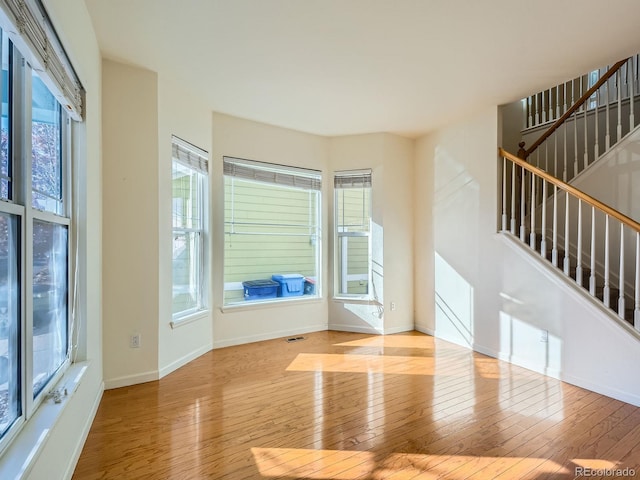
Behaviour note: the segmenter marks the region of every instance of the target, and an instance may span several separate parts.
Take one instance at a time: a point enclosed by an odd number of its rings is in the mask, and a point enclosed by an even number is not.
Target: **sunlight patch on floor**
[[[435,363],[432,357],[385,356],[379,355],[322,354],[301,353],[287,366],[287,371],[311,371],[357,373],[371,373],[417,375],[435,375]]]
[[[433,338],[425,335],[388,335],[384,336],[380,336],[368,337],[352,341],[335,344],[335,346],[374,347],[401,348],[428,349],[434,349]]]
[[[394,453],[378,459],[374,452],[357,451],[319,450],[286,448],[251,448],[253,457],[262,478],[289,477],[311,480],[329,479],[336,480],[351,480],[365,476],[374,480],[412,478],[428,479],[433,478],[447,478],[451,480],[462,479],[499,460],[503,471],[517,464],[520,470],[526,472],[529,464],[531,469],[538,467],[537,473],[569,473],[568,470],[551,461],[545,462],[545,468],[541,470],[540,465],[546,459],[515,457],[479,457],[473,456]],[[595,460],[585,460],[585,465],[610,465],[610,462],[599,463]],[[473,470],[463,467],[472,463]]]

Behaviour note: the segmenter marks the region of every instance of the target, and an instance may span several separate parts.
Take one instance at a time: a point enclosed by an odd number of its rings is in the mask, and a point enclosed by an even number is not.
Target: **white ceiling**
[[[640,51],[640,0],[377,0],[86,0],[104,57],[148,68],[183,84],[214,111],[312,133],[331,136],[375,132],[389,132],[415,137],[475,110],[514,101],[526,95]]]

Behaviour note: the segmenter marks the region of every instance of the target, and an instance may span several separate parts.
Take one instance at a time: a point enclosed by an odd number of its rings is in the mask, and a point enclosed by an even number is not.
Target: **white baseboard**
[[[401,326],[385,329],[384,330],[384,335],[403,333],[409,332],[414,330],[414,326],[412,323],[411,325]]]
[[[320,331],[327,331],[327,324],[322,325],[308,326],[296,329],[290,329],[271,332],[263,334],[238,337],[216,341],[213,342],[213,349],[245,344],[266,340],[270,340],[285,337]]]
[[[100,387],[98,391],[91,407],[90,414],[85,419],[81,434],[77,439],[77,443],[70,457],[66,472],[64,478],[68,480],[71,480],[78,461],[89,433],[101,401],[105,387],[104,382],[101,382]]]
[[[417,324],[414,324],[414,329],[419,332],[432,336],[436,336],[435,334],[435,330],[425,326]]]
[[[162,378],[199,357],[213,349],[213,345],[214,344],[210,343],[194,351],[189,353],[169,364],[163,367],[159,371],[159,378]]]
[[[124,387],[147,382],[154,381],[160,379],[158,370],[154,371],[144,372],[143,373],[118,377],[111,379],[105,380],[105,389],[107,390]]]
[[[331,323],[333,324],[329,324],[329,330],[357,333],[369,334],[380,335],[384,334],[384,332],[374,328],[375,327],[357,326],[346,324],[335,324]]]

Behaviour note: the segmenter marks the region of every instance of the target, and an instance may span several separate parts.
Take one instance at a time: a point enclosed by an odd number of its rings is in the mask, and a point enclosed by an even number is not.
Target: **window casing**
[[[370,169],[355,171],[337,172],[334,176],[334,221],[335,229],[334,246],[335,258],[334,293],[335,297],[370,299],[371,269],[371,211],[372,178]]]
[[[173,247],[172,264],[172,312],[174,321],[199,312],[207,308],[206,290],[207,282],[206,242],[208,221],[207,206],[207,192],[208,164],[206,152],[174,136],[172,140],[173,153],[172,176]]]
[[[71,163],[69,117],[53,93],[7,35],[2,32],[2,74],[0,78],[2,97],[0,128],[0,430],[0,451],[4,450],[23,425],[32,415],[70,363],[73,322],[70,313],[72,276],[70,246],[72,215],[70,188]]]
[[[321,252],[321,175],[319,171],[233,158],[224,157],[225,231],[224,254],[224,304],[229,305],[292,300],[319,296],[321,292],[320,278]],[[299,295],[258,298],[246,297],[243,282],[272,279],[273,275],[290,275],[299,276],[304,289]]]

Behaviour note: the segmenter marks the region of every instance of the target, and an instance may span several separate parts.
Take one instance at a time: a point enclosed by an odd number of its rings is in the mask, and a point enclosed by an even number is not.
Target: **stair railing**
[[[640,331],[640,224],[609,206],[539,168],[500,148],[499,153],[503,160],[502,169],[502,202],[501,225],[502,231],[511,233],[562,271],[618,315]],[[536,200],[536,192],[542,193]]]
[[[617,62],[606,70],[585,92],[581,84],[588,83],[587,76],[580,77],[580,88],[575,87],[567,89],[567,85],[574,85],[575,81],[564,85],[564,89],[557,87],[548,91],[548,98],[557,100],[555,121],[528,149],[521,143],[520,156],[532,164],[566,181],[571,180],[635,128],[635,110],[639,106],[634,104],[635,91],[634,86],[638,81],[638,55]],[[567,98],[569,94],[573,96],[576,91],[584,92],[575,102]],[[526,100],[528,106],[533,98],[545,97],[544,92]],[[553,109],[550,103],[547,109],[550,118],[553,114]],[[564,106],[560,107],[560,101],[564,101]],[[627,116],[629,121],[622,121]]]

